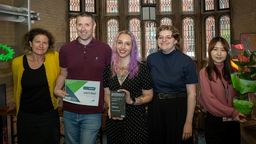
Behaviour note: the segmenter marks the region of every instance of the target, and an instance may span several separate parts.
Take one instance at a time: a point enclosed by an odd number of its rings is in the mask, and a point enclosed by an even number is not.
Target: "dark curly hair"
[[[35,28],[33,29],[32,29],[24,35],[24,47],[25,45],[24,49],[27,50],[31,51],[30,43],[28,42],[32,42],[35,37],[35,36],[40,35],[45,35],[48,39],[49,46],[48,49],[53,49],[54,45],[54,38],[52,34],[48,31],[44,29],[40,28]]]

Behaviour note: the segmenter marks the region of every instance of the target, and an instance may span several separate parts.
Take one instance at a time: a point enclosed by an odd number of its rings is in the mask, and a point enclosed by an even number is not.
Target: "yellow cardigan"
[[[48,84],[51,97],[51,100],[55,110],[58,106],[58,101],[57,99],[54,95],[54,89],[56,80],[60,72],[59,61],[59,53],[55,51],[48,51],[45,55],[45,60],[44,65],[45,67]],[[23,73],[24,69],[23,64],[23,57],[24,55],[14,58],[12,62],[12,67],[14,91],[14,97],[16,104],[16,110],[17,114],[19,112],[20,100],[22,88],[21,85],[21,80]]]

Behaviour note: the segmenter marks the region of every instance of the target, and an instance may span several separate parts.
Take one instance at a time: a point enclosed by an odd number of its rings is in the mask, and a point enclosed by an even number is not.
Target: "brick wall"
[[[68,0],[31,0],[31,10],[35,11],[40,13],[40,21],[36,21],[35,23],[30,26],[33,28],[38,27],[46,29],[50,31],[53,35],[55,39],[55,48],[57,49],[66,42],[67,24],[68,22],[66,18],[67,4]],[[24,34],[28,31],[27,25],[22,23],[16,23],[12,22],[0,21],[0,43],[3,43],[13,47],[16,53],[15,56],[19,55],[23,53],[23,47],[22,42]],[[12,85],[13,85],[12,81],[11,62],[0,62],[0,84],[4,83],[7,84],[7,100],[9,101],[13,94]],[[20,7],[27,7],[27,0],[0,0],[0,4],[5,4]]]
[[[248,0],[244,1],[238,0],[230,0],[230,1],[232,8],[231,13],[232,23],[232,27],[231,27],[233,32],[232,37],[233,35],[233,40],[240,40],[240,33],[256,33],[256,25],[255,27],[256,21],[256,4],[255,0]]]
[[[5,44],[6,44],[11,47],[14,47],[15,45],[15,24],[13,23],[2,21],[0,21],[0,43]],[[6,94],[8,95],[6,96],[9,97],[13,95],[12,88],[12,80],[11,76],[12,76],[11,70],[11,66],[10,62],[0,62],[0,84],[6,84],[7,88]],[[14,0],[0,0],[0,2],[1,4],[12,5]],[[6,99],[10,100],[8,98]]]

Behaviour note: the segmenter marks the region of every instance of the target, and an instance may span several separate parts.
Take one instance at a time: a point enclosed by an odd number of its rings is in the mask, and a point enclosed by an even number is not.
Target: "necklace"
[[[118,80],[121,85],[125,80],[128,75],[129,71],[128,73],[128,66],[122,66],[118,68],[117,75]]]

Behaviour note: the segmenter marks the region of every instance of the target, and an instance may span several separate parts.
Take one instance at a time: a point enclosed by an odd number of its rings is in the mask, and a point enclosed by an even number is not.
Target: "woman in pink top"
[[[246,121],[243,115],[233,108],[232,103],[233,99],[237,94],[233,88],[231,84],[230,71],[230,65],[229,44],[224,38],[220,37],[214,37],[210,42],[208,48],[209,61],[206,67],[202,68],[199,74],[200,80],[200,89],[199,103],[204,107],[207,112],[207,115],[205,123],[205,136],[207,144],[226,144],[224,143],[240,144],[240,122]]]

